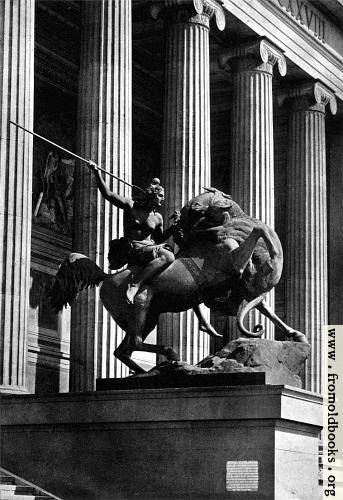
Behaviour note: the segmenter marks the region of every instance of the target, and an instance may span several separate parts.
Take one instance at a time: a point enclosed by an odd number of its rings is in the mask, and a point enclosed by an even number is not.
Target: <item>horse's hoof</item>
[[[165,348],[163,352],[163,355],[168,359],[166,360],[173,361],[180,361],[180,359],[176,352],[171,348]]]
[[[199,324],[199,330],[208,334],[209,335],[213,337],[222,337],[224,336],[220,334],[210,325]]]
[[[305,335],[299,331],[293,330],[286,335],[291,338],[292,338],[294,342],[303,343],[308,344],[308,341]]]

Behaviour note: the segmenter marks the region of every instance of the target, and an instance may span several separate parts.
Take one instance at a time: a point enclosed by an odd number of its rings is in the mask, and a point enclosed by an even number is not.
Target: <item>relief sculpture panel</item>
[[[33,201],[32,206],[33,214],[33,223],[48,228],[56,232],[70,237],[72,233],[73,203],[74,199],[74,178],[75,160],[71,158],[65,153],[37,140],[34,146],[33,189]],[[74,149],[74,127],[72,121],[67,115],[54,115],[53,120],[49,112],[40,116],[35,130],[40,134],[68,149]]]

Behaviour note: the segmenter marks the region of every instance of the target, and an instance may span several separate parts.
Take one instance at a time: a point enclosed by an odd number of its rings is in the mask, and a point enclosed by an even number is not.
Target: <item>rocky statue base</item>
[[[163,362],[145,374],[136,375],[122,379],[97,379],[97,390],[145,389],[149,388],[194,387],[250,385],[288,385],[301,388],[301,381],[299,374],[309,354],[310,348],[308,344],[285,341],[277,341],[262,339],[245,339],[241,338],[232,341],[220,350],[206,358],[196,365],[190,365],[184,362]]]

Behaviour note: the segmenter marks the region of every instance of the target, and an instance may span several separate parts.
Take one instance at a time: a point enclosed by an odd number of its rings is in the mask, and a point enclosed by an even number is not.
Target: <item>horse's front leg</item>
[[[280,319],[264,300],[256,307],[260,312],[269,319],[277,326],[281,329],[281,330],[287,337],[292,338],[296,342],[304,343],[308,343],[306,336],[302,333],[290,327]]]
[[[204,332],[210,335],[210,336],[219,337],[223,337],[223,335],[219,334],[214,328],[207,320],[205,313],[205,305],[201,303],[193,307],[193,310],[197,317],[199,322],[199,330]]]

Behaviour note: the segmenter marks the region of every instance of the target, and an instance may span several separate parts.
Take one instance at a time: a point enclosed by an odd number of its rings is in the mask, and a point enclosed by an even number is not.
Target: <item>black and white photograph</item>
[[[304,500],[343,499],[343,380],[343,0],[0,0],[0,500]]]

